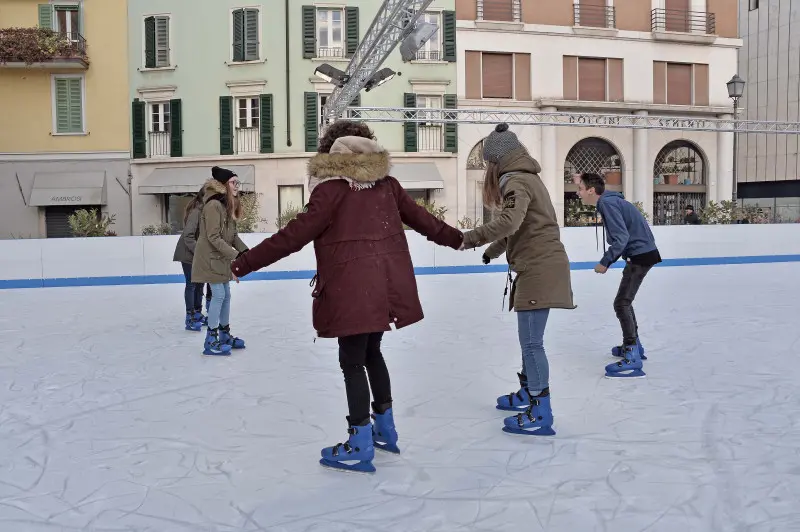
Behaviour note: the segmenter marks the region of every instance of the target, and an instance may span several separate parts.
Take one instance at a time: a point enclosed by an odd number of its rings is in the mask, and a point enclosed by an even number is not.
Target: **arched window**
[[[564,168],[565,191],[564,200],[564,217],[566,226],[584,226],[594,224],[594,207],[583,205],[576,193],[577,188],[573,178],[585,173],[595,173],[603,176],[606,181],[606,185],[609,190],[622,190],[622,177],[623,173],[621,156],[615,147],[607,141],[600,138],[590,137],[580,141],[573,146],[566,157]]]
[[[682,224],[686,205],[692,205],[696,211],[705,207],[706,199],[707,167],[705,159],[698,147],[692,143],[684,140],[676,140],[665,145],[658,154],[654,162],[653,171],[654,188],[653,221],[655,225],[667,225]]]
[[[475,145],[470,152],[467,161],[467,170],[483,170],[487,167],[483,158],[483,149],[485,141],[485,137]]]

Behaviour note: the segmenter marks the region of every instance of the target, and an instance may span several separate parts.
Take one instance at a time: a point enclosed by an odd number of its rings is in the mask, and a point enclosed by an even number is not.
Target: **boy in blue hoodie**
[[[622,257],[626,262],[618,292],[614,301],[614,308],[622,329],[623,345],[612,348],[612,354],[623,359],[606,367],[606,377],[644,377],[642,360],[646,360],[643,347],[639,339],[637,322],[632,305],[634,299],[646,275],[654,265],[662,261],[652,233],[648,224],[644,217],[634,205],[624,199],[621,193],[605,190],[605,182],[601,176],[591,173],[584,173],[578,185],[578,194],[584,204],[595,206],[602,219],[607,241],[610,246],[594,269],[595,273],[605,274],[610,266]]]

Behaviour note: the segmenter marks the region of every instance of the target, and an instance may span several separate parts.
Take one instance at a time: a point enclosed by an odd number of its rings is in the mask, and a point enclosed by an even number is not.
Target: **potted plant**
[[[620,185],[622,180],[620,163],[618,155],[612,155],[609,159],[610,165],[602,169],[603,176],[607,185]]]
[[[675,162],[674,157],[669,157],[666,163],[662,164],[662,175],[664,178],[666,184],[673,185],[678,185],[678,175],[681,170]]]

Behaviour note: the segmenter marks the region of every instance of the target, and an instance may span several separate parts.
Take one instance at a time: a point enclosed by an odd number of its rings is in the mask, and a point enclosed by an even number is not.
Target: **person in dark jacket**
[[[701,223],[700,217],[698,215],[694,210],[693,205],[686,205],[685,209],[684,224],[689,225],[700,225]]]
[[[184,296],[186,311],[185,326],[186,330],[199,331],[208,321],[202,313],[203,301],[203,283],[193,283],[191,279],[192,263],[198,235],[200,218],[203,202],[204,189],[202,187],[186,206],[184,212],[184,228],[178,240],[172,261],[181,262],[185,280]],[[208,295],[210,299],[210,288]]]
[[[606,377],[641,377],[645,375],[642,369],[642,360],[646,360],[638,332],[638,326],[632,305],[634,299],[645,277],[652,267],[662,260],[653,235],[645,218],[634,205],[624,199],[623,195],[617,192],[606,191],[603,178],[594,173],[584,173],[578,185],[578,194],[584,204],[596,206],[598,213],[602,216],[604,230],[609,247],[593,270],[600,274],[605,274],[610,266],[622,257],[626,262],[618,292],[614,301],[614,308],[622,329],[623,339],[622,345],[612,349],[612,355],[622,357],[622,361],[606,366]]]
[[[412,199],[396,179],[388,175],[391,164],[389,153],[379,146],[367,124],[343,120],[329,126],[314,157],[308,162],[310,197],[305,209],[285,227],[233,262],[232,271],[237,278],[274,263],[313,242],[318,266],[313,290],[312,321],[319,337],[338,338],[340,367],[343,371],[349,412],[349,441],[322,449],[322,466],[373,473],[374,447],[399,454],[393,417],[390,377],[380,348],[384,331],[409,326],[424,319],[403,223],[437,244],[458,250],[462,243],[462,233],[436,218]],[[370,422],[370,386],[372,391],[375,426]]]

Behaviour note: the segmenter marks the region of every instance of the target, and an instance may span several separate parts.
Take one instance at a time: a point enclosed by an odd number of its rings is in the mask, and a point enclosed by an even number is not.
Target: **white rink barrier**
[[[181,266],[172,259],[178,235],[166,236],[8,240],[0,241],[0,289],[71,286],[174,283],[183,283]],[[800,262],[800,224],[775,225],[661,226],[652,228],[664,262],[659,266],[684,266],[776,262]],[[437,246],[410,230],[407,235],[417,275],[497,272],[506,270],[505,261],[501,259],[487,266],[481,264],[481,250],[460,252]],[[602,256],[604,245],[602,228],[562,228],[561,236],[574,269],[591,269]],[[270,280],[311,278],[315,270],[314,250],[311,244],[298,253],[256,273],[249,275],[246,280]],[[270,234],[242,234],[247,246],[254,247]]]

